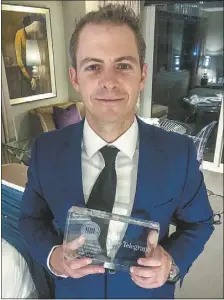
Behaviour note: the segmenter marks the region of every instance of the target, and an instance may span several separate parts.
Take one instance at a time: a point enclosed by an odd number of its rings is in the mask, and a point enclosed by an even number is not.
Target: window
[[[215,148],[221,104],[223,100],[223,86],[224,82],[223,65],[223,1],[203,1],[192,3],[183,2],[180,4],[167,2],[167,4],[156,4],[155,13],[154,48],[153,65],[152,88],[152,117],[159,117],[171,119],[187,124],[191,135],[196,135],[207,125],[213,121],[217,121],[208,140],[203,159],[212,163],[214,159]],[[153,115],[154,111],[158,112],[158,106],[163,115]]]

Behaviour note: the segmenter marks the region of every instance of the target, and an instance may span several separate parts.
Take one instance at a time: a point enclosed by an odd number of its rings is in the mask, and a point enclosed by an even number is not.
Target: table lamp
[[[37,67],[41,65],[41,62],[40,53],[37,40],[27,40],[26,43],[26,65],[28,66],[32,66],[32,72],[33,76],[35,79],[39,79],[40,77],[38,73],[38,69]]]

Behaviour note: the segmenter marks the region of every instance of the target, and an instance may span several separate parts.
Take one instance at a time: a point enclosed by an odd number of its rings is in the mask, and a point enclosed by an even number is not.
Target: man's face
[[[147,67],[145,64],[142,71],[141,71],[137,46],[134,34],[129,27],[125,25],[119,26],[114,26],[106,24],[87,24],[80,33],[77,54],[77,70],[70,68],[70,74],[71,82],[76,90],[81,94],[86,110],[86,117],[108,122],[114,122],[128,118],[133,118],[139,91],[143,89],[146,77]]]

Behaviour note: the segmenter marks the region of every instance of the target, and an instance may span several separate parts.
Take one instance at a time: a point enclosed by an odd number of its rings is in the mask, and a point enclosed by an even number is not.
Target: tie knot
[[[111,165],[115,163],[116,158],[117,154],[120,151],[115,147],[104,146],[104,147],[100,149],[100,151],[103,156],[105,162],[105,166]]]

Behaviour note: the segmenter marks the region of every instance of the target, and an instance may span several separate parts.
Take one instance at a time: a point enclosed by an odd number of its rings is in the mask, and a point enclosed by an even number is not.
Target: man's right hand
[[[77,258],[73,260],[69,260],[63,257],[63,245],[61,245],[56,248],[53,251],[50,257],[49,263],[51,268],[53,269],[53,271],[59,275],[63,275],[74,278],[80,278],[86,276],[86,275],[104,273],[105,271],[104,267],[101,266],[91,265],[92,259],[90,258]],[[76,250],[84,244],[85,240],[85,238],[81,236],[77,239],[73,241],[66,244],[66,248],[70,250]]]
[[[36,90],[37,86],[37,80],[33,77],[32,76],[31,83],[31,88],[34,92]]]

